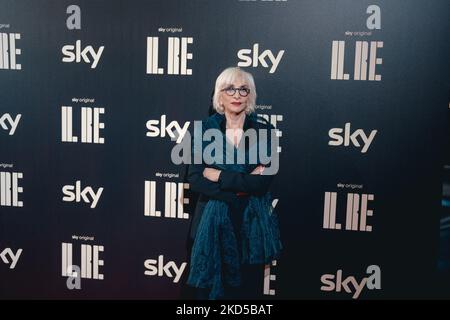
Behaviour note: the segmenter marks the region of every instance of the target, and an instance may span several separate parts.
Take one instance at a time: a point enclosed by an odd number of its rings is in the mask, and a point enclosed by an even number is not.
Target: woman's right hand
[[[261,165],[259,165],[250,173],[256,175],[261,175],[265,167]]]
[[[213,168],[205,168],[203,172],[203,176],[207,179],[213,182],[218,182],[218,181],[221,171]]]

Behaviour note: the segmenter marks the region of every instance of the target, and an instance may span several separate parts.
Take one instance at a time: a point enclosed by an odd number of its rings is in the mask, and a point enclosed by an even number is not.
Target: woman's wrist
[[[203,176],[207,179],[213,182],[218,182],[220,176],[221,170],[216,169],[212,168],[205,168],[203,172]]]

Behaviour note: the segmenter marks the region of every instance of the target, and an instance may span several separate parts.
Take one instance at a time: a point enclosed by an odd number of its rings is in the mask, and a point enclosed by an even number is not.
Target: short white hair
[[[219,96],[222,90],[232,85],[236,79],[240,79],[244,81],[250,90],[248,97],[247,104],[245,111],[246,114],[249,114],[255,111],[256,99],[257,95],[256,90],[254,79],[252,75],[238,67],[229,67],[220,74],[216,80],[214,93],[213,100],[213,107],[218,113],[223,114],[224,112],[224,107],[220,105],[219,100]]]

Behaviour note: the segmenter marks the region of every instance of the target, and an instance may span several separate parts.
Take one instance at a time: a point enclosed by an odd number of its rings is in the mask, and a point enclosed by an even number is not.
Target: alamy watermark
[[[223,133],[221,130],[214,128],[203,130],[203,126],[202,121],[194,121],[194,127],[193,138],[188,130],[179,144],[175,144],[171,152],[171,159],[173,163],[177,165],[184,164],[200,164],[205,163],[206,165],[221,164],[253,164],[266,166],[262,175],[273,175],[277,173],[279,169],[279,139],[276,129],[257,129],[250,128],[242,132],[241,142],[236,146],[224,139]],[[226,129],[226,136],[234,129]],[[178,140],[177,135],[171,140]]]

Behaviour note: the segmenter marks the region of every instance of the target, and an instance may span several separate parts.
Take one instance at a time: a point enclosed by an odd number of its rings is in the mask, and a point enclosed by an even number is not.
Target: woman
[[[277,221],[271,204],[272,200],[268,190],[274,176],[264,174],[265,167],[260,163],[259,150],[270,150],[271,142],[258,136],[252,143],[246,144],[247,133],[256,133],[261,130],[269,131],[265,137],[270,137],[270,130],[275,129],[269,123],[255,114],[256,90],[252,75],[236,67],[232,67],[223,71],[216,80],[213,103],[216,113],[202,122],[202,137],[194,135],[193,139],[202,139],[205,132],[210,129],[219,129],[223,140],[222,149],[214,154],[214,160],[221,156],[223,161],[189,165],[188,180],[192,190],[200,194],[192,223],[191,236],[194,241],[192,249],[190,271],[188,284],[197,288],[197,298],[203,299],[238,298],[256,299],[262,294],[263,266],[277,257],[281,249]],[[210,141],[201,141],[202,148],[192,153],[203,152]],[[242,152],[244,161],[238,162],[238,152]],[[234,161],[229,162],[227,156]]]

